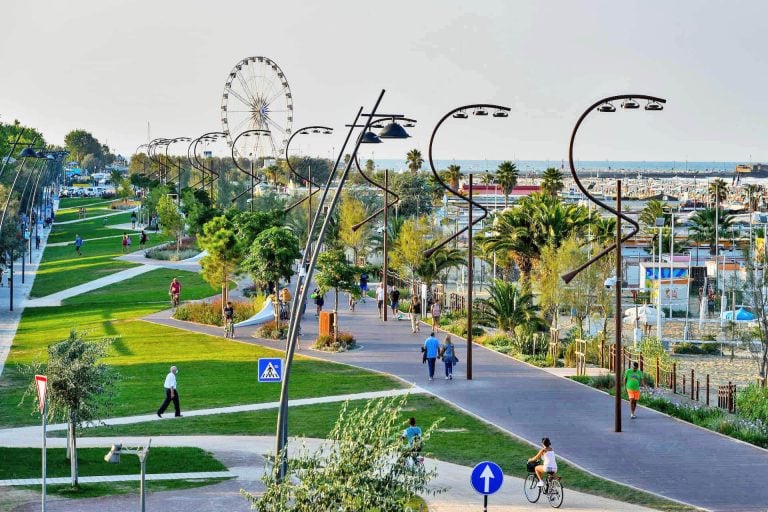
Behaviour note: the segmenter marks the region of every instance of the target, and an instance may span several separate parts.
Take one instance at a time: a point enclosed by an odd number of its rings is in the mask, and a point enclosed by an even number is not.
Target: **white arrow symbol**
[[[479,477],[484,480],[484,493],[490,493],[490,479],[495,478],[493,472],[488,464],[487,464]]]

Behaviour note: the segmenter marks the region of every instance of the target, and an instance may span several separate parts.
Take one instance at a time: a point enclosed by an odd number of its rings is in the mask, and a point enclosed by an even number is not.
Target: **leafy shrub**
[[[736,406],[740,415],[751,420],[758,420],[764,423],[768,424],[768,388],[763,388],[751,384],[737,392],[736,401]]]
[[[282,322],[279,326],[272,320],[263,324],[257,329],[256,336],[262,338],[277,340],[285,339],[288,331],[288,322]]]
[[[688,342],[681,343],[678,343],[673,346],[672,350],[674,354],[685,355],[721,355],[720,345],[717,343],[709,343],[695,344]]]
[[[591,378],[591,383],[590,385],[596,388],[604,390],[611,389],[615,389],[616,382],[615,381],[615,376],[612,374],[605,374],[603,375],[595,376]]]
[[[222,303],[220,297],[212,302],[190,302],[179,306],[172,317],[178,320],[187,321],[210,325],[223,326],[223,322]],[[251,317],[255,314],[254,302],[250,301],[233,301],[234,315],[234,319],[235,323],[245,320]]]
[[[462,337],[467,337],[467,329],[468,323],[466,319],[458,319],[446,325],[443,325],[441,320],[441,325],[443,329],[452,334]],[[482,336],[485,332],[484,328],[474,325],[472,330],[473,336]]]
[[[199,255],[200,251],[196,249],[189,249],[181,250],[177,253],[175,249],[153,248],[145,251],[145,257],[165,261],[181,261]]]
[[[591,380],[591,376],[581,375],[574,375],[570,377],[570,378],[575,381],[584,384],[590,385]]]
[[[356,348],[356,340],[352,334],[348,332],[340,331],[337,335],[335,341],[333,335],[320,335],[315,341],[313,347],[319,350],[330,352],[342,352]]]

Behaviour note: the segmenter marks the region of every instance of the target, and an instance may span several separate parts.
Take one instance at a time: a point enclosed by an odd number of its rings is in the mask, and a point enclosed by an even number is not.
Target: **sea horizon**
[[[614,172],[619,171],[631,172],[654,171],[677,172],[681,174],[694,174],[698,172],[713,174],[733,175],[737,165],[747,163],[743,161],[644,161],[578,160],[574,162],[579,171],[591,172],[608,171]],[[475,174],[495,171],[503,160],[468,160],[443,159],[434,161],[438,170],[443,170],[453,164],[459,165],[463,173]],[[566,160],[512,160],[521,174],[540,174],[546,169],[552,167],[568,171],[569,167]],[[377,169],[388,169],[396,171],[407,170],[406,159],[382,159],[374,158],[374,162]],[[426,160],[421,170],[429,170],[429,165]]]

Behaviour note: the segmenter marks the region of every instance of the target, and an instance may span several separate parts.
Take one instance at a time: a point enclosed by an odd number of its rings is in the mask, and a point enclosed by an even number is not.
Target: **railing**
[[[636,361],[640,370],[653,376],[657,387],[667,389],[674,395],[682,395],[693,402],[702,403],[707,406],[711,405],[711,395],[714,390],[711,384],[710,374],[705,374],[702,382],[701,375],[696,373],[695,369],[691,368],[689,372],[678,373],[677,362],[663,363],[657,356],[649,361],[640,352],[628,347],[622,347],[622,355],[620,359],[621,368],[617,371],[615,367],[616,359],[615,345],[611,344],[607,348],[607,356],[605,355],[606,349],[605,344],[601,339],[599,359],[600,366],[623,378],[624,368],[630,368]],[[727,385],[717,385],[717,407],[721,408],[730,413],[734,413],[736,408],[736,396],[737,386],[729,381]],[[577,346],[577,375],[582,375],[579,365],[586,350],[586,342],[577,339],[576,343],[584,343]]]
[[[449,296],[448,308],[452,313],[459,312],[466,312],[466,296],[455,293],[450,293]]]

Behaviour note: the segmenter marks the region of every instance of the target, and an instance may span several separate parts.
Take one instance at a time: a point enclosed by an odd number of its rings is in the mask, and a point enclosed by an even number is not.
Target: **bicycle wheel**
[[[560,481],[554,478],[549,484],[549,491],[548,496],[549,504],[554,508],[559,508],[562,504],[564,496],[564,493],[562,485]]]
[[[528,501],[532,503],[536,503],[540,496],[541,492],[541,488],[537,486],[538,478],[533,474],[529,474],[526,478],[524,482],[524,492],[526,497]]]

